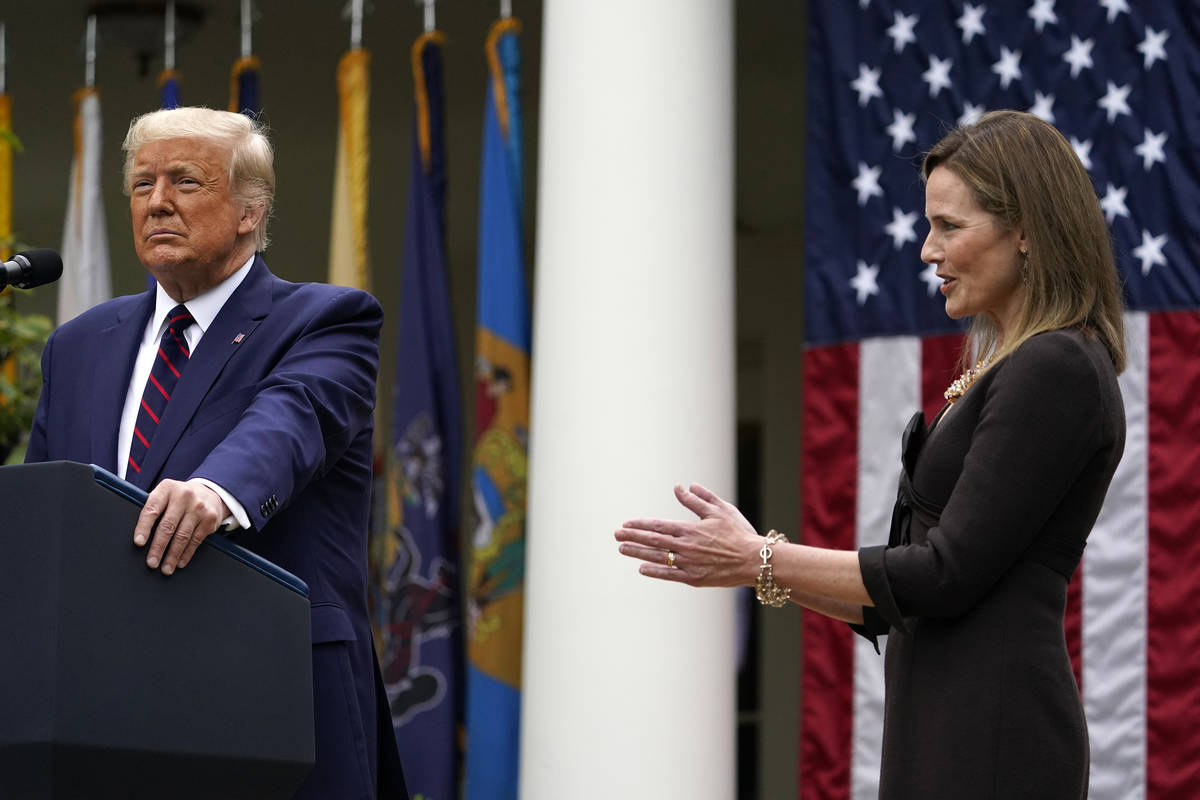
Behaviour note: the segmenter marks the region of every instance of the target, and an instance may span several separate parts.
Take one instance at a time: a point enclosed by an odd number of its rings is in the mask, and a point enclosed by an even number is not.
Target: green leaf
[[[23,152],[23,145],[16,135],[11,130],[4,128],[0,128],[0,139],[11,146],[14,151]]]

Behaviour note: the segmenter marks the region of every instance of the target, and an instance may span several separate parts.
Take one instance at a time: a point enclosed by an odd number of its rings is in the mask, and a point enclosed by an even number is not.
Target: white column
[[[639,516],[689,516],[673,499],[672,484],[697,480],[732,499],[735,470],[733,206],[733,17],[731,0],[547,0],[544,9],[523,692],[521,794],[523,800],[639,798],[727,799],[735,795],[735,623],[733,591],[655,582],[637,575],[636,562],[619,555],[612,534],[623,520]]]

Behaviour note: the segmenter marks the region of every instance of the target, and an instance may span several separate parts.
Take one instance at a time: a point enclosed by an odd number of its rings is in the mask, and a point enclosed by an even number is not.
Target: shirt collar
[[[208,329],[229,298],[245,278],[253,264],[256,255],[252,254],[248,260],[236,271],[219,284],[184,303],[194,319],[200,336]],[[155,341],[160,337],[164,328],[168,313],[179,304],[168,295],[160,284],[156,284],[156,302],[154,314],[147,328],[147,341]],[[194,341],[191,336],[188,341]]]

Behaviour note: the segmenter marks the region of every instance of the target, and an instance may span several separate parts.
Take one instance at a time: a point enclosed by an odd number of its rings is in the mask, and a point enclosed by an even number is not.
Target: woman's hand
[[[638,571],[645,576],[685,583],[694,586],[730,586],[753,585],[758,572],[759,551],[764,541],[737,508],[698,483],[687,488],[677,485],[673,490],[680,503],[699,517],[697,521],[679,521],[656,519],[637,519],[626,522],[615,534],[621,554],[642,560]]]

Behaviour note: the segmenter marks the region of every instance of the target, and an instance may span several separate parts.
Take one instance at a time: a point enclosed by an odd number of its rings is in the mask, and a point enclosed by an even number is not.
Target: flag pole
[[[512,14],[512,4],[511,0],[500,0],[500,17],[503,19],[511,18]]]
[[[436,28],[436,0],[417,0],[424,5],[424,33],[432,33]]]
[[[169,0],[166,4],[164,30],[164,70],[169,71],[175,69],[175,54],[176,34],[175,27],[176,17],[174,0]]]
[[[252,23],[251,0],[241,0],[241,58],[249,58],[252,54]]]
[[[362,39],[363,0],[352,0],[351,7],[351,49],[361,49]]]
[[[87,17],[85,61],[85,87],[93,87],[95,84],[96,39],[96,16],[93,14]]]
[[[0,20],[0,95],[6,94],[6,61],[7,57],[6,50],[6,23]]]

